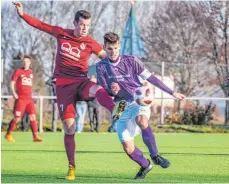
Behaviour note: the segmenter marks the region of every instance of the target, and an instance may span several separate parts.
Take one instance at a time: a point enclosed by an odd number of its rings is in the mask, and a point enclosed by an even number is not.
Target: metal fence
[[[44,109],[44,100],[52,100],[56,99],[56,96],[33,96],[33,99],[38,99],[39,101],[39,131],[42,132],[43,132],[44,115],[44,111],[46,111],[46,109]],[[215,101],[219,102],[220,101],[224,101],[229,100],[229,98],[211,97],[187,97],[186,100],[190,100],[195,101],[197,100],[202,101]],[[164,123],[165,113],[165,103],[163,103],[167,100],[170,100],[174,98],[167,98],[163,97],[161,98],[155,98],[155,100],[159,100],[161,105],[160,108],[160,124],[162,124]],[[1,96],[1,98],[2,100],[7,99],[13,99],[13,96]],[[103,114],[107,114],[109,112],[103,108],[102,107]],[[56,130],[56,124],[54,124],[53,129],[54,133]],[[1,123],[3,119],[3,114],[1,112]],[[2,110],[3,109],[6,107],[2,106]],[[109,115],[108,116],[109,118]]]

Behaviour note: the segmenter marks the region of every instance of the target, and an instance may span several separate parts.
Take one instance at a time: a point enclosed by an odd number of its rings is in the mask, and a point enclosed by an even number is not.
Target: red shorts
[[[14,115],[17,117],[21,117],[23,116],[25,112],[29,114],[28,115],[36,114],[34,103],[33,99],[20,99],[20,98],[16,100],[14,106]]]
[[[76,108],[75,108],[77,100],[78,101],[89,101],[93,99],[89,97],[89,91],[92,86],[96,84],[96,83],[90,81],[90,80],[86,78],[84,79],[80,79],[80,80],[70,84],[64,85],[57,85],[56,88],[57,103],[60,117],[63,120],[70,118],[75,118],[76,116]]]

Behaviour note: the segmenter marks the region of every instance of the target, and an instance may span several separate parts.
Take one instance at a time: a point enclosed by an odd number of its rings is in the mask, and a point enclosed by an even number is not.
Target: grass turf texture
[[[76,163],[77,167],[76,174],[76,180],[72,182],[83,183],[172,183],[176,182],[181,183],[229,183],[229,177],[228,166],[229,162],[229,146],[228,142],[229,138],[229,134],[164,134],[156,134],[157,143],[161,154],[171,161],[171,166],[165,170],[158,166],[154,166],[152,170],[147,176],[145,180],[138,181],[132,180],[139,169],[138,165],[129,159],[123,151],[115,133],[83,133],[75,135],[76,143]],[[32,136],[30,132],[15,132],[13,135],[16,141],[15,143],[7,143],[4,138],[4,131],[1,136],[2,142],[1,162],[2,160],[1,183],[71,183],[71,181],[67,181],[63,179],[67,171],[68,164],[63,144],[63,133],[42,133],[41,136],[46,140],[41,143],[32,143]],[[145,156],[149,158],[147,150],[141,139],[141,136],[137,136],[135,143],[143,151]]]

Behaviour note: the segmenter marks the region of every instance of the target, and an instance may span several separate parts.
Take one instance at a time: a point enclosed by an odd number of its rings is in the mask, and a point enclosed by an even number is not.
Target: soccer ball
[[[142,106],[146,106],[151,104],[153,100],[154,96],[153,98],[153,92],[151,88],[151,86],[150,88],[147,84],[146,86],[142,86],[137,88],[134,92],[134,99],[136,102],[138,104]]]

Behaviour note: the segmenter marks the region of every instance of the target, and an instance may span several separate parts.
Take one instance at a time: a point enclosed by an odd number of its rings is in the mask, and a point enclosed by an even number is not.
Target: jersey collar
[[[107,57],[109,64],[114,66],[118,65],[121,59],[121,55],[120,54],[116,62],[113,62]]]

